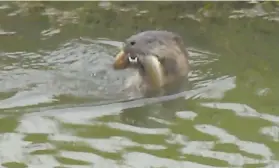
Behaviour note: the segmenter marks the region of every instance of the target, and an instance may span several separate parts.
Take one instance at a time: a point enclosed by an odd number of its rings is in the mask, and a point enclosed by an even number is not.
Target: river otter
[[[115,70],[125,69],[130,68],[135,68],[138,72],[137,80],[132,80],[141,86],[143,86],[147,89],[154,90],[170,84],[184,77],[188,76],[189,69],[189,64],[188,60],[189,56],[188,52],[185,47],[182,39],[179,35],[172,32],[166,31],[147,31],[136,34],[126,39],[124,47],[121,50],[116,56],[113,66]]]

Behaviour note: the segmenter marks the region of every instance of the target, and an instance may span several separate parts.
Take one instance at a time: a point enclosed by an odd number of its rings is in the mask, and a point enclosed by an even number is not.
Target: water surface
[[[200,17],[196,3],[144,2],[116,2],[112,3],[104,2],[49,2],[43,3],[1,2],[0,11],[0,162],[2,167],[118,167],[148,168],[177,167],[209,168],[218,167],[279,167],[279,125],[278,96],[279,92],[278,67],[279,39],[278,8],[274,7],[271,12],[262,6],[253,4],[241,6],[221,17]],[[122,45],[122,41],[134,33],[151,29],[161,29],[174,31],[182,35],[190,54],[191,71],[188,84],[183,91],[171,95],[149,98],[138,98],[139,95],[122,91],[125,80],[131,75],[130,71],[114,71],[111,66],[114,56]]]

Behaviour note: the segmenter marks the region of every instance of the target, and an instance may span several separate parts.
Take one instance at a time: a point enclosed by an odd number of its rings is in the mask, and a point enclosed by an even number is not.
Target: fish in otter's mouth
[[[159,88],[176,80],[177,79],[187,75],[189,71],[188,57],[188,53],[180,36],[174,33],[166,31],[145,31],[132,36],[126,39],[124,46],[121,50],[116,56],[115,60],[113,64],[114,69],[118,70],[122,69],[131,68],[137,69],[143,81],[152,88]]]

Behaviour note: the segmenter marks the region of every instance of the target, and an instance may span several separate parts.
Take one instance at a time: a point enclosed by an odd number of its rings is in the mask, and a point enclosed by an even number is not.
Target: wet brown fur
[[[187,76],[190,69],[188,59],[189,59],[189,55],[184,45],[185,45],[181,37],[173,32],[163,31],[146,31],[133,35],[126,40],[124,50],[123,48],[124,53],[129,53],[130,55],[134,55],[139,57],[144,57],[153,55],[157,57],[161,64],[163,68],[164,76],[164,85],[168,85],[176,81],[178,81],[182,78]],[[134,83],[130,81],[131,85],[136,84],[137,86],[141,86],[145,85],[145,87],[150,88],[148,80],[148,74],[144,74],[144,70],[141,66],[135,65],[130,65],[128,61],[127,62],[127,57],[123,56],[123,68],[134,68],[138,70],[140,79],[137,80],[133,79]]]

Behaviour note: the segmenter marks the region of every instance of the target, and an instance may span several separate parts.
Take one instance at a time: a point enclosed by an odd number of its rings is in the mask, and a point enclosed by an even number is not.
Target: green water
[[[259,5],[236,5],[234,13],[225,8],[215,11],[215,16],[203,17],[196,3],[146,2],[113,3],[103,2],[59,2],[31,3],[0,2],[0,159],[1,167],[17,168],[26,167],[49,167],[144,168],[161,168],[165,167],[176,168],[242,167],[255,168],[261,167],[268,168],[279,167],[279,64],[279,10],[269,4]],[[125,79],[131,75],[130,71],[114,71],[111,66],[113,59],[124,39],[137,32],[151,29],[160,29],[169,30],[179,33],[184,39],[190,54],[191,71],[189,84],[183,92],[161,97],[134,99],[137,95],[121,91]]]

